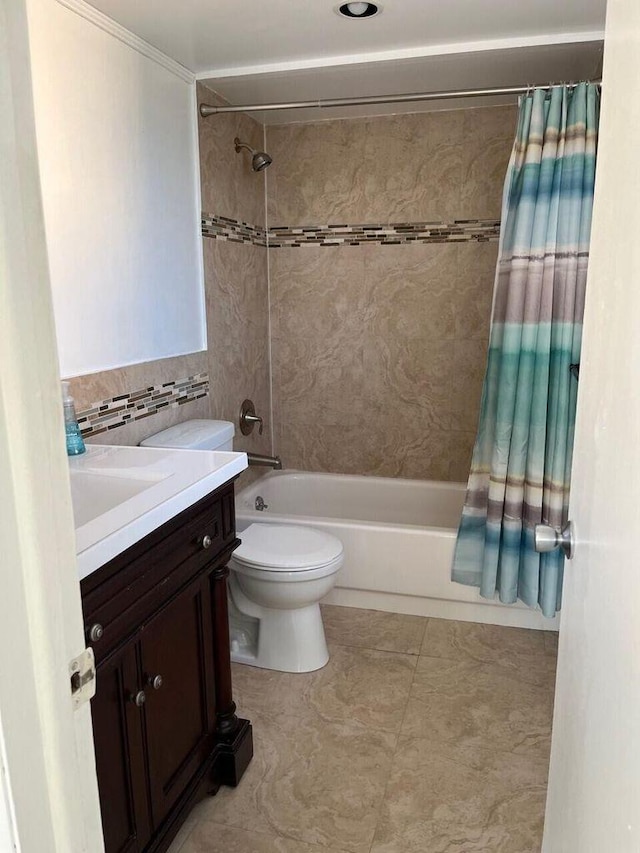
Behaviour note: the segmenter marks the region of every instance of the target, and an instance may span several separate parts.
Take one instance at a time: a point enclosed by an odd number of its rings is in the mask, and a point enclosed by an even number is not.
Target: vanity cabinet
[[[228,559],[236,546],[233,485],[229,483],[214,492],[81,581],[86,635],[96,657],[97,687],[91,710],[106,853],[162,853],[167,847],[194,803],[223,784],[237,784],[252,756],[252,736],[250,722],[237,718],[231,691],[226,580]]]

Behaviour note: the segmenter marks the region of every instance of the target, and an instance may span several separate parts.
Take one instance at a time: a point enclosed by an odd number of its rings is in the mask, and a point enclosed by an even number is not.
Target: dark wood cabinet
[[[105,850],[123,853],[140,850],[139,842],[149,838],[151,834],[149,810],[144,790],[146,773],[144,763],[143,732],[140,725],[139,710],[130,698],[138,683],[135,645],[130,643],[112,655],[99,669],[99,689],[92,703],[92,715],[97,772],[100,792]]]
[[[150,622],[143,631],[140,646],[143,681],[147,684],[145,712],[152,817],[155,825],[160,824],[197,771],[212,753],[215,746],[216,728],[214,686],[212,624],[210,616],[211,602],[208,577],[194,581]],[[153,685],[159,678],[162,682],[156,689]]]
[[[208,793],[215,793],[221,784],[237,784],[253,754],[250,722],[237,718],[231,690],[226,584],[228,559],[236,545],[232,484],[227,484],[148,536],[82,581],[83,610],[88,641],[93,647],[97,665],[97,691],[92,703],[94,738],[106,853],[159,853],[166,850],[192,805]]]

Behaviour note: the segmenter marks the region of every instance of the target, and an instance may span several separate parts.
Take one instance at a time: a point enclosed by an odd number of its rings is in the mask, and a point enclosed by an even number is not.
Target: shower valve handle
[[[263,420],[261,416],[256,415],[254,403],[249,399],[245,399],[242,404],[239,419],[240,428],[243,435],[249,435],[253,430],[255,424],[259,424],[259,434],[263,435]]]
[[[245,422],[249,424],[259,424],[259,428],[258,431],[261,436],[263,433],[263,421],[262,417],[249,414],[245,415]]]

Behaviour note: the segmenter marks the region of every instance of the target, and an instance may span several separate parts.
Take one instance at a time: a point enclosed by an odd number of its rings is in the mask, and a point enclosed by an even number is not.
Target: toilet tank
[[[226,421],[203,419],[193,419],[173,426],[149,437],[140,442],[140,446],[160,448],[207,450],[232,451],[233,437],[235,432],[233,423]]]

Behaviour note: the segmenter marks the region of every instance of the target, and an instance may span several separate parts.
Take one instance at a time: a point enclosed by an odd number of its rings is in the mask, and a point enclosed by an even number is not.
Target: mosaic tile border
[[[294,248],[309,245],[338,246],[342,245],[355,246],[374,244],[379,245],[395,245],[413,243],[445,243],[498,241],[500,229],[500,219],[480,220],[465,220],[379,224],[345,224],[291,227],[287,226],[274,226],[267,229],[227,218],[203,214],[202,223],[202,236],[242,243],[250,243],[271,248]]]
[[[165,409],[171,409],[209,395],[209,373],[199,373],[185,378],[156,385],[152,385],[94,403],[90,408],[78,412],[78,421],[83,438],[92,437],[153,415]]]
[[[289,227],[269,227],[268,236],[269,248],[292,247],[307,245],[347,245],[354,246],[374,244],[383,245],[395,245],[413,243],[485,242],[499,239],[500,220],[456,220],[452,222],[432,222],[344,225]]]
[[[203,214],[202,219],[202,235],[231,242],[246,243],[267,247],[267,233],[263,227],[215,215]]]

